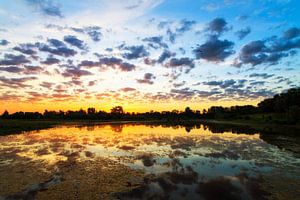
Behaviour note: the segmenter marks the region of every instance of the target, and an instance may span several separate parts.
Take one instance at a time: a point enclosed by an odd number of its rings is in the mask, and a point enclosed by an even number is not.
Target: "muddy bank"
[[[114,199],[113,194],[116,193],[129,191],[139,186],[143,179],[143,173],[132,169],[109,159],[100,158],[90,159],[77,159],[76,156],[71,156],[65,161],[59,161],[56,165],[48,166],[41,162],[34,162],[23,160],[25,162],[20,162],[20,157],[18,162],[13,165],[8,166],[4,165],[0,165],[0,190],[0,200],[11,200],[26,199],[31,200],[35,199],[39,200],[48,199],[65,199]]]

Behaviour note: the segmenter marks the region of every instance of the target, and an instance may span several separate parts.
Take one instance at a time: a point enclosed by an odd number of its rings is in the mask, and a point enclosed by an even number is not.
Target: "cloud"
[[[267,82],[263,81],[254,81],[249,84],[251,85],[255,85],[253,86],[257,85],[260,85],[261,86],[265,84]]]
[[[46,15],[57,17],[63,18],[61,17],[63,17],[62,13],[58,4],[56,4],[51,0],[26,0],[29,4],[29,5],[33,6],[33,7],[41,12]]]
[[[126,92],[130,92],[137,91],[135,88],[129,87],[124,87],[126,88],[121,88],[120,91]]]
[[[144,57],[148,56],[149,54],[143,45],[140,45],[136,46],[122,46],[121,49],[127,51],[127,52],[122,54],[122,57],[128,59],[128,60],[141,58]]]
[[[176,88],[184,86],[186,83],[186,81],[183,81],[179,83],[175,83],[172,85]]]
[[[171,29],[168,29],[166,33],[170,42],[173,43],[175,43],[176,37],[177,39],[177,34],[171,31]]]
[[[196,23],[195,21],[191,21],[186,19],[184,19],[180,21],[179,25],[176,29],[176,32],[182,34],[192,29],[192,28]]]
[[[24,54],[30,55],[34,55],[37,54],[37,51],[33,49],[36,47],[34,44],[26,43],[24,44],[20,44],[20,45],[13,48],[13,50],[20,52]]]
[[[231,79],[223,81],[215,81],[203,82],[204,85],[213,86],[219,86],[221,88],[227,88],[233,86],[236,82],[235,80]]]
[[[208,82],[203,82],[204,85],[213,86],[219,86],[223,84],[223,81],[210,81]]]
[[[5,39],[1,39],[0,42],[0,46],[5,46],[9,44],[9,42]]]
[[[75,36],[71,35],[66,35],[68,36],[64,36],[64,41],[69,44],[78,48],[82,50],[86,50],[87,47],[85,43],[83,43],[85,42],[79,39]]]
[[[220,18],[216,18],[214,19],[208,23],[206,31],[209,31],[211,34],[215,35],[219,35],[218,36],[231,29],[228,25],[226,21],[224,20],[226,19]]]
[[[188,88],[178,89],[171,89],[170,93],[173,94],[172,97],[177,100],[182,100],[189,99],[195,96],[195,95],[197,91],[198,90],[193,90],[187,87]]]
[[[6,78],[2,76],[0,78],[0,85],[5,86],[11,88],[21,88],[28,87],[31,85],[24,84],[28,81],[35,80],[38,78],[34,77],[30,77],[14,78]]]
[[[105,58],[100,58],[100,64],[103,65],[104,65],[115,68],[116,67],[120,69],[122,71],[131,71],[135,69],[136,68],[135,65],[125,62],[121,61],[123,60],[118,58],[112,57],[103,57]]]
[[[201,7],[202,10],[211,11],[209,12],[215,11],[220,9],[220,5],[217,3],[208,3]]]
[[[99,42],[101,39],[103,35],[102,35],[101,31],[101,27],[97,26],[87,26],[89,27],[77,28],[73,28],[75,27],[69,28],[72,30],[76,32],[81,33],[88,34],[91,39],[96,42]]]
[[[167,44],[163,42],[163,37],[161,36],[154,36],[152,37],[147,37],[143,39],[142,40],[142,41],[147,42],[148,42],[148,46],[149,46],[155,49],[162,48],[168,48],[168,45]]]
[[[235,33],[240,40],[241,40],[247,36],[251,31],[251,28],[249,27],[245,27],[247,28],[244,28],[236,32]]]
[[[25,70],[22,72],[25,74],[37,74],[41,73],[44,69],[42,67],[36,66],[32,66],[26,65],[24,66]]]
[[[82,66],[91,68],[92,67],[102,67],[103,70],[107,68],[105,67],[110,67],[114,69],[116,68],[122,71],[131,71],[135,69],[136,67],[136,66],[130,63],[126,62],[125,63],[122,59],[114,57],[101,57],[100,56],[99,61],[94,61],[84,60],[77,66],[81,67]]]
[[[67,47],[66,46],[62,41],[55,39],[49,39],[47,40],[50,45],[42,43],[37,42],[35,45],[41,51],[48,52],[52,54],[60,56],[69,57],[76,55],[77,53],[76,51]]]
[[[154,82],[153,81],[156,77],[151,73],[145,73],[143,79],[137,79],[138,84],[139,83],[146,84],[153,84]]]
[[[248,76],[252,78],[254,77],[257,78],[261,78],[265,79],[270,78],[274,76],[274,74],[260,73],[253,73]]]
[[[230,41],[226,40],[220,40],[216,37],[215,36],[211,36],[205,43],[199,46],[193,50],[193,52],[195,55],[197,59],[203,59],[212,62],[219,62],[223,61],[229,56],[235,53],[235,51],[231,49],[233,49],[234,43]]]
[[[169,26],[166,32],[167,37],[168,35],[168,40],[173,44],[174,44],[177,37],[182,35],[186,32],[190,31],[192,28],[196,23],[195,21],[191,21],[186,19],[182,19],[177,25],[178,26],[174,29],[173,29],[170,27]],[[165,27],[171,24],[173,22],[160,22],[158,27],[161,29],[161,27]]]
[[[72,68],[70,69],[66,69],[64,73],[63,71],[62,75],[65,77],[79,77],[84,76],[93,75],[92,73],[86,70],[83,70],[79,68]]]
[[[19,67],[14,66],[11,66],[7,67],[0,67],[0,71],[5,71],[11,73],[19,73],[23,71],[23,69]]]
[[[164,66],[168,68],[176,68],[180,67],[181,68],[185,66],[189,68],[186,70],[186,74],[187,73],[192,69],[195,67],[195,63],[194,63],[193,59],[187,57],[183,57],[181,58],[171,58]]]
[[[250,17],[247,15],[239,15],[237,18],[237,20],[242,21],[244,21],[248,19]]]
[[[157,61],[158,63],[162,63],[167,59],[173,56],[175,56],[175,53],[173,53],[167,50],[164,50],[163,52],[159,57]]]
[[[52,39],[54,38],[50,39],[47,39],[47,42],[51,45],[57,48],[64,47],[66,46],[65,43],[57,39]]]
[[[6,54],[4,54],[4,55],[4,59],[0,60],[0,65],[20,65],[30,63],[30,60],[29,60],[23,55]]]
[[[48,57],[47,58],[45,61],[41,62],[42,64],[51,65],[60,63],[60,60],[54,57],[50,56]]]
[[[47,82],[43,82],[39,84],[40,86],[45,88],[50,89],[55,85],[55,83]]]
[[[274,36],[263,40],[259,40],[253,41],[243,46],[240,52],[238,57],[233,65],[237,67],[241,67],[242,65],[249,64],[255,66],[261,64],[266,64],[273,65],[277,64],[282,58],[294,55],[296,49],[300,49],[300,40],[299,35],[295,34],[287,34],[286,35],[287,31],[283,33],[283,37],[278,37]]]
[[[288,39],[292,39],[300,36],[300,29],[296,27],[292,27],[294,28],[291,28],[287,30],[283,33],[283,38]]]

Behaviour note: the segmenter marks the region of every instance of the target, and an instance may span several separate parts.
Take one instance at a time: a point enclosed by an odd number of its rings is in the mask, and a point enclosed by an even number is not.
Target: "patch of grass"
[[[7,120],[1,119],[0,122],[0,135],[6,135],[16,133],[20,133],[24,131],[28,131],[45,129],[53,127],[64,123],[63,121],[56,121],[36,120]]]

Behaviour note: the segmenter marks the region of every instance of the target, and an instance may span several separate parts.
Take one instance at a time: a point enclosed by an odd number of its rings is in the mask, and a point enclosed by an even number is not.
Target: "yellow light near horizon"
[[[89,99],[91,100],[72,102],[74,101],[65,101],[51,102],[53,101],[45,102],[20,102],[4,101],[0,101],[1,106],[0,109],[0,115],[6,110],[12,113],[20,111],[29,112],[43,112],[46,110],[53,110],[57,111],[61,110],[65,111],[70,110],[76,110],[83,109],[85,110],[90,107],[94,107],[97,111],[102,110],[109,112],[111,108],[118,105],[123,106],[125,112],[147,112],[152,110],[155,111],[171,111],[175,109],[181,111],[182,111],[188,106],[193,110],[201,110],[206,109],[212,106],[219,106],[228,107],[238,105],[256,105],[260,100],[252,101],[209,101],[197,102],[193,101],[189,102],[182,101],[162,102],[133,102],[135,103],[123,102],[117,103],[106,100],[99,100]]]

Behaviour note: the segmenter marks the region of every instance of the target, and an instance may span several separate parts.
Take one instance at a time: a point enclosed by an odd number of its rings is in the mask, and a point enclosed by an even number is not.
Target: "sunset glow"
[[[188,106],[197,111],[215,105],[225,106],[255,104],[262,100],[293,87],[299,87],[300,73],[298,50],[300,46],[300,24],[299,1],[287,0],[266,1],[260,0],[230,1],[202,1],[134,0],[129,1],[113,0],[62,1],[54,0],[0,0],[0,113],[7,109],[10,113],[15,111],[74,110],[94,107],[98,110],[109,111],[113,106],[122,105],[125,111],[132,112],[159,111],[176,109],[181,110]]]

